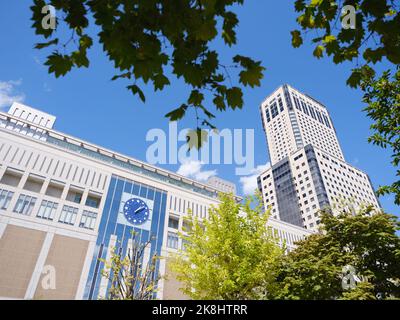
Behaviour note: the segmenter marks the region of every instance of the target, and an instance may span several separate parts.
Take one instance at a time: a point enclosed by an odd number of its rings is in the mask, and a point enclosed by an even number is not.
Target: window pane
[[[176,229],[178,229],[179,224],[179,220],[177,218],[173,217],[169,217],[168,227]]]
[[[36,200],[36,198],[35,197],[31,197],[23,194],[21,194],[14,208],[14,212],[15,212],[26,215],[30,215],[35,204]]]
[[[178,236],[177,234],[172,232],[168,232],[167,243],[167,247],[174,249],[178,249]]]
[[[44,219],[53,220],[55,213],[57,209],[58,204],[50,201],[44,200],[43,200],[37,214],[37,217]]]
[[[14,193],[9,191],[0,189],[0,209],[4,209],[5,210],[7,209],[12,197]]]
[[[97,216],[97,213],[92,212],[88,211],[84,211],[82,215],[81,222],[80,220],[79,227],[93,230],[94,229]]]
[[[64,205],[59,219],[59,222],[67,224],[74,225],[75,223],[76,218],[78,210],[79,209],[70,206]]]

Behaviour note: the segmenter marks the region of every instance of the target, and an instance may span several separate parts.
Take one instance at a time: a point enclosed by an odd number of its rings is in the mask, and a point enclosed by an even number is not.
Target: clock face
[[[150,214],[149,209],[147,205],[143,200],[136,198],[131,198],[125,202],[123,209],[123,212],[125,217],[131,224],[136,225],[140,225],[144,223],[148,220]]]

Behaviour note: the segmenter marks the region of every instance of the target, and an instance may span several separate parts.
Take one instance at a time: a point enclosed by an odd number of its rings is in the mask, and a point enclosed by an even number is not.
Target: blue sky
[[[63,78],[55,79],[43,64],[47,53],[33,49],[34,43],[43,41],[35,35],[31,28],[29,0],[2,0],[0,4],[0,24],[2,48],[0,52],[0,101],[4,110],[8,102],[6,98],[20,99],[26,104],[57,116],[56,129],[144,161],[150,143],[145,140],[146,134],[152,128],[168,129],[168,123],[164,114],[175,108],[187,98],[188,88],[180,81],[176,81],[162,92],[153,93],[151,89],[145,90],[147,100],[145,105],[125,89],[124,83],[110,80],[114,73],[113,65],[106,58],[99,45],[95,45],[90,52],[91,65],[89,69],[75,70]],[[321,101],[329,108],[346,160],[369,174],[375,187],[393,182],[395,178],[395,170],[390,164],[390,153],[367,143],[370,122],[362,111],[361,93],[346,86],[345,82],[352,64],[335,65],[328,59],[316,60],[312,55],[313,48],[306,44],[299,49],[292,49],[290,31],[296,28],[293,1],[288,0],[246,1],[246,5],[236,10],[240,20],[238,31],[238,45],[229,49],[216,45],[223,57],[229,58],[236,53],[247,55],[263,61],[263,65],[267,68],[261,87],[245,90],[245,105],[243,110],[219,114],[216,123],[219,128],[255,129],[255,165],[264,165],[269,161],[266,143],[259,112],[259,105],[266,96],[283,83],[287,83]],[[241,193],[242,187],[233,165],[205,165],[198,169],[205,171],[216,171],[218,175],[236,183]],[[383,206],[388,212],[397,213],[398,209],[393,203],[393,197],[388,196],[380,199]],[[194,126],[192,118],[179,123],[179,128]],[[163,165],[166,169],[177,171],[180,165]]]

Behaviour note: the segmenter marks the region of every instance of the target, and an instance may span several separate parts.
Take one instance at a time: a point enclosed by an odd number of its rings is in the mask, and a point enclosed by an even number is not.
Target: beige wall
[[[171,270],[170,265],[171,259],[166,258],[166,277],[164,281],[163,294],[163,300],[189,300],[189,297],[184,294],[179,290],[181,286],[180,282],[176,279],[176,273],[175,273]]]
[[[36,264],[45,236],[45,232],[25,228],[11,225],[8,225],[5,230],[3,235],[0,240],[0,296],[12,298],[24,298],[27,288]]]
[[[48,283],[44,277],[47,277],[47,274],[42,274],[37,287],[34,297],[34,299],[74,299],[77,291],[88,247],[89,242],[84,240],[59,235],[55,235],[52,242],[45,264],[45,266],[53,266],[56,273],[55,289],[44,289],[42,283]]]

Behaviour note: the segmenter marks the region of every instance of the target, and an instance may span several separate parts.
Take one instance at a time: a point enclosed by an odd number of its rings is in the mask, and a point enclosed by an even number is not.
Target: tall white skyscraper
[[[319,223],[318,211],[326,206],[333,206],[337,203],[345,201],[354,205],[355,209],[360,206],[370,204],[379,209],[379,204],[368,176],[345,161],[334,127],[327,108],[322,104],[309,96],[302,93],[288,85],[283,85],[266,98],[261,105],[261,113],[264,130],[266,134],[271,163],[271,167],[258,177],[258,186],[263,195],[264,205],[271,208],[273,217],[309,229],[316,229]]]

